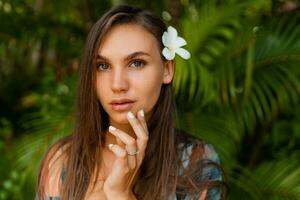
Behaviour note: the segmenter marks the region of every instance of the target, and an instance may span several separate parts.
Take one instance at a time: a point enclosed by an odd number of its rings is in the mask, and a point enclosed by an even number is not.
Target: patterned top
[[[209,165],[202,170],[202,178],[204,177],[205,180],[211,180],[222,181],[222,174],[221,170],[217,167],[213,165]],[[204,144],[204,153],[203,158],[209,161],[211,161],[215,163],[220,164],[220,160],[219,157],[214,148],[211,144]],[[183,169],[180,169],[179,175],[180,174],[181,174],[188,165],[189,164],[191,155],[193,151],[193,145],[189,144],[186,148],[185,147],[182,153],[182,159]],[[201,193],[197,193],[199,194],[187,195],[179,195],[177,194],[169,197],[168,200],[189,200],[200,199]],[[213,200],[219,200],[220,198],[220,194],[221,192],[219,188],[213,188],[208,190],[206,195],[206,199]],[[46,194],[46,200],[60,200],[60,196],[50,196]],[[65,173],[64,171],[61,172],[60,181],[62,182],[64,181],[64,177]]]
[[[216,181],[222,181],[222,172],[220,168],[218,166],[214,165],[204,165],[204,167],[200,175],[200,180],[205,180],[205,181],[209,180]],[[213,145],[205,143],[204,146],[204,154],[202,158],[202,159],[206,161],[205,163],[211,162],[220,165],[220,161],[219,157],[214,148]],[[182,157],[183,169],[178,173],[181,174],[185,170],[190,162],[192,156],[194,145],[190,144],[183,151]],[[212,188],[207,191],[206,198],[204,199],[213,200],[220,200],[221,196],[221,189],[219,188]],[[202,193],[195,194],[187,195],[186,195],[182,197],[176,194],[176,196],[171,197],[167,200],[196,200],[200,199]]]

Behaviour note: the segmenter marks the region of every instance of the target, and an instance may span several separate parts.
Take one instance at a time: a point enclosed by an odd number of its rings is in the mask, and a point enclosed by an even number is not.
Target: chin
[[[129,122],[127,118],[127,112],[123,112],[121,113],[115,114],[115,113],[111,115],[110,116],[110,120],[114,121],[115,123],[122,124],[129,124]]]

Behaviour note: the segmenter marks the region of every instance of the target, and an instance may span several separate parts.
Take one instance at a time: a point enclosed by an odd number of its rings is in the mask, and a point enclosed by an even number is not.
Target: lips
[[[134,101],[130,99],[124,98],[122,99],[114,99],[114,100],[110,102],[111,108],[115,111],[121,112],[124,111],[130,110],[133,105]]]

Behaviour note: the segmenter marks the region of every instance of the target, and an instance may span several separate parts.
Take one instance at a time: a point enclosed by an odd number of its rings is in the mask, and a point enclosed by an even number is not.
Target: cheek
[[[109,87],[107,86],[106,85],[107,81],[103,80],[105,78],[103,77],[100,78],[98,74],[96,80],[96,91],[98,99],[102,104],[105,99],[107,91],[104,91]],[[100,81],[101,80],[103,81]]]
[[[141,102],[144,107],[145,111],[150,111],[154,106],[158,99],[160,93],[162,82],[162,76],[161,78],[160,74],[147,74],[147,76],[140,76],[137,80],[136,86],[138,93],[137,93]]]

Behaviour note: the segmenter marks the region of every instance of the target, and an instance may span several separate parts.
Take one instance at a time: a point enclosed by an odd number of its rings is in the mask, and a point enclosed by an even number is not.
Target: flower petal
[[[171,44],[175,42],[177,37],[177,31],[174,27],[170,26],[168,28],[168,34],[169,40]]]
[[[175,52],[174,51],[170,51],[168,48],[164,48],[162,52],[162,53],[167,60],[173,60],[175,56]]]
[[[177,37],[176,41],[175,42],[174,46],[177,48],[181,47],[187,44],[187,42],[185,41],[186,40],[181,37]]]
[[[190,54],[188,51],[182,48],[178,48],[177,50],[176,48],[176,53],[181,56],[181,57],[185,59],[189,59],[191,55]]]
[[[166,33],[165,31],[162,36],[162,41],[164,46],[166,47],[170,47],[170,41],[168,35],[167,31]]]

